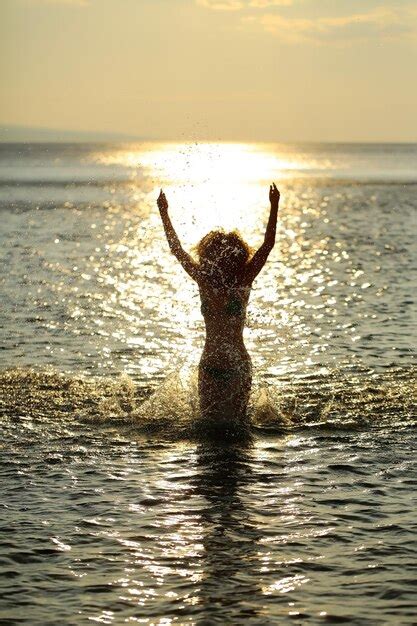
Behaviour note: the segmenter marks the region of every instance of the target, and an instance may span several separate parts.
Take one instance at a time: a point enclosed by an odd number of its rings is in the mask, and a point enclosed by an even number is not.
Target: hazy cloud
[[[321,43],[332,40],[342,42],[373,38],[394,38],[410,36],[417,31],[417,11],[411,8],[397,9],[380,7],[369,12],[337,17],[319,17],[314,19],[306,18],[289,18],[274,14],[267,14],[243,17],[242,22],[260,24],[265,30],[290,43],[297,43],[301,41]]]
[[[265,8],[275,6],[289,6],[293,4],[293,0],[197,0],[197,4],[213,10],[236,11],[247,8]]]
[[[27,4],[53,4],[58,5],[60,4],[65,5],[84,6],[88,5],[90,0],[23,0]]]
[[[290,6],[293,4],[293,0],[249,0],[246,2],[246,6],[254,8],[265,8],[273,6]]]
[[[235,11],[243,8],[243,2],[240,0],[197,0],[197,4],[215,10]]]

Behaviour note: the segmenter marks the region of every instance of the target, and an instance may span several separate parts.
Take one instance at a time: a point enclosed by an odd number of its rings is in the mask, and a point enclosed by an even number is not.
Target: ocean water
[[[415,624],[416,532],[415,510],[416,336],[417,145],[323,145],[156,143],[135,145],[39,144],[0,144],[1,342],[0,358],[1,444],[0,624],[10,624],[247,624]],[[254,384],[251,405],[252,441],[225,444],[196,438],[194,424],[197,407],[195,372],[204,340],[197,289],[169,255],[155,203],[160,187],[166,191],[173,221],[184,244],[190,250],[211,227],[238,228],[253,248],[261,243],[268,214],[268,185],[275,180],[282,196],[276,245],[252,292],[245,340],[254,364]]]

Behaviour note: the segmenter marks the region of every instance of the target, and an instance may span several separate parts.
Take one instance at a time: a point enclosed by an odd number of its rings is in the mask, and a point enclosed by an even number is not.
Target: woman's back
[[[201,303],[201,310],[204,320],[206,328],[206,344],[213,341],[221,341],[227,344],[236,341],[243,340],[243,331],[246,318],[246,311],[250,294],[250,286],[225,287],[221,288],[215,287],[206,282],[199,282],[199,288]],[[216,346],[221,349],[220,345]]]
[[[162,191],[158,199],[158,205],[169,247],[190,277],[197,282],[200,291],[201,307],[206,329],[206,339],[199,367],[199,389],[200,415],[205,424],[215,424],[224,435],[225,429],[224,424],[232,422],[247,423],[247,408],[251,389],[252,373],[251,361],[243,341],[243,332],[252,282],[263,267],[274,244],[279,200],[279,192],[274,184],[270,186],[271,210],[263,245],[252,255],[249,247],[237,232],[210,231],[200,242],[197,247],[199,262],[195,261],[182,247],[168,214],[168,203]]]

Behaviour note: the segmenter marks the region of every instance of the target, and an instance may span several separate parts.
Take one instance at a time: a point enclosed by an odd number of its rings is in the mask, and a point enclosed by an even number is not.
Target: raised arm
[[[263,267],[269,255],[275,244],[276,230],[280,193],[274,182],[270,187],[269,195],[270,205],[271,205],[269,218],[263,243],[253,256],[247,265],[245,275],[245,282],[251,283],[259,273]]]
[[[184,269],[194,280],[198,280],[198,265],[186,251],[182,247],[168,214],[168,203],[162,190],[161,191],[157,203],[160,213],[166,237],[171,251],[180,263]]]

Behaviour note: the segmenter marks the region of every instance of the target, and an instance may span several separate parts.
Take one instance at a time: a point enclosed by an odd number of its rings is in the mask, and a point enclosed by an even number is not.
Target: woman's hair
[[[201,269],[211,281],[220,286],[223,284],[229,286],[237,282],[252,252],[250,248],[237,231],[227,233],[221,230],[216,230],[210,232],[202,238],[196,247]]]

